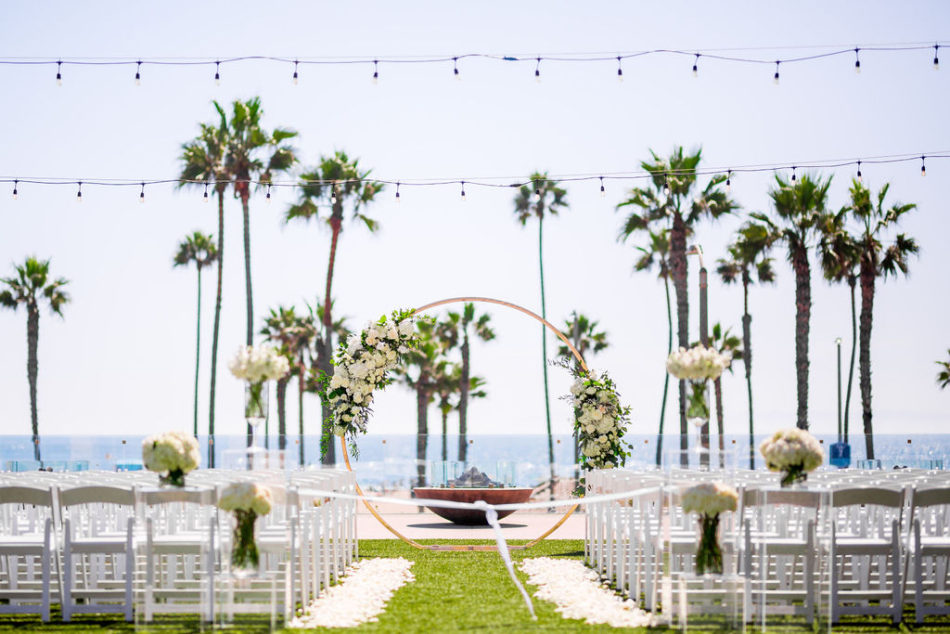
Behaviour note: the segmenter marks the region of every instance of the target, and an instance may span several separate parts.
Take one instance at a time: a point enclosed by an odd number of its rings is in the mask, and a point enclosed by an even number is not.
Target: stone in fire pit
[[[449,487],[417,487],[413,489],[414,496],[422,499],[445,500],[472,503],[481,499],[490,504],[500,504],[519,503],[527,501],[533,492],[532,488],[505,488],[501,484],[491,480],[486,474],[473,467],[457,478],[449,481]],[[454,509],[434,507],[426,507],[434,513],[457,524],[468,525],[487,525],[484,511],[472,509]],[[498,511],[499,519],[507,516],[514,512],[513,510]]]

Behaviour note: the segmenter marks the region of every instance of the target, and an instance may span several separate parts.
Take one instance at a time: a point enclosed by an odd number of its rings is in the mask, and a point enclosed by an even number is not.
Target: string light
[[[80,181],[78,182],[77,183],[77,203],[81,203],[82,201],[82,190],[81,192],[82,182]]]
[[[794,182],[796,181],[796,166],[792,166],[791,169],[792,173],[791,177],[791,181]]]
[[[12,195],[13,200],[17,200],[18,196],[18,191],[17,187],[18,183],[18,180],[14,180]]]
[[[603,176],[600,177],[600,193],[602,198],[605,197],[605,191],[604,180]]]
[[[535,184],[535,189],[533,198],[535,203],[539,203],[540,202],[542,197],[541,194],[540,185],[538,181],[536,181]]]
[[[294,60],[294,70],[293,74],[292,79],[294,85],[298,85],[298,60]]]
[[[458,67],[458,57],[453,57],[453,73],[456,80],[460,80],[460,75]]]
[[[208,184],[209,183],[205,183],[204,186],[203,200],[206,204],[209,201]]]
[[[855,58],[855,63],[854,65],[856,74],[860,74],[861,70],[861,65],[859,57],[859,48],[855,48],[854,50],[856,59]]]
[[[926,176],[925,156],[921,156],[921,176]]]
[[[56,78],[57,86],[62,86],[62,72],[61,74],[62,61],[57,61],[57,69]]]
[[[396,183],[395,198],[397,203],[401,202],[400,195],[400,183],[398,182]]]
[[[374,84],[378,84],[378,60],[373,59],[374,70],[372,79]]]
[[[664,196],[669,197],[671,194],[671,189],[669,183],[669,175],[665,173],[664,178],[664,186],[663,190]]]
[[[215,64],[216,64],[216,68],[214,78],[215,82],[217,86],[220,86],[220,61],[216,61]]]
[[[141,85],[141,75],[140,71],[141,69],[142,61],[137,61],[136,73],[134,78],[136,87]]]
[[[267,203],[271,203],[271,184],[268,183],[266,186],[266,191],[265,198]]]
[[[938,55],[939,49],[939,45],[934,45],[934,53],[933,66],[934,70],[939,70],[939,60]]]
[[[858,182],[861,183],[862,181],[861,160],[857,161],[857,172],[856,177]]]
[[[141,189],[139,199],[140,204],[144,204],[145,200],[145,184],[143,181],[141,184]]]
[[[541,57],[537,57],[539,58],[536,58],[536,68],[534,74],[536,82],[540,83],[541,79],[540,78],[540,67]]]
[[[337,182],[333,181],[331,184],[331,196],[330,200],[332,206],[337,204]]]
[[[461,189],[460,194],[462,202],[466,202],[466,195],[464,185],[465,185],[465,181],[464,180],[460,182]]]
[[[694,63],[692,67],[692,72],[694,77],[698,77],[698,61],[700,57],[700,53],[696,53]]]
[[[618,81],[622,82],[623,81],[622,58],[621,56],[617,56],[618,67],[617,72]]]
[[[780,76],[779,69],[781,61],[777,60],[776,59],[775,66],[775,70],[773,78],[775,84],[777,85],[779,84]]]
[[[727,176],[725,184],[725,188],[727,193],[731,193],[731,177],[732,171],[731,169],[727,171]]]

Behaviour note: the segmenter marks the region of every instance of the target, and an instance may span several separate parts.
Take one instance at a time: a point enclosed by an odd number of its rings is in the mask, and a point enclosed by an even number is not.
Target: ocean
[[[442,435],[431,435],[427,438],[426,479],[429,484],[440,484],[461,474],[463,468],[475,467],[505,485],[536,486],[546,480],[550,471],[546,434],[527,435],[470,435],[467,439],[467,454],[464,466],[459,460],[458,435],[446,435],[447,462],[442,460]],[[144,436],[43,436],[40,441],[42,464],[34,461],[30,436],[0,436],[0,469],[7,471],[35,470],[42,467],[60,471],[95,470],[133,470],[141,468],[141,444]],[[398,489],[412,487],[417,477],[416,434],[371,434],[358,438],[359,457],[351,456],[351,463],[362,485],[371,489]],[[875,456],[881,463],[867,465],[864,436],[851,435],[852,467],[889,469],[899,466],[922,468],[950,468],[950,434],[876,435],[874,439]],[[246,466],[245,436],[215,436],[216,466],[241,468]],[[627,436],[632,451],[626,467],[637,469],[655,467],[657,436],[640,434]],[[574,470],[572,437],[557,434],[553,439],[555,471],[561,477],[572,477]],[[745,468],[749,466],[748,436],[728,436],[724,437],[723,464]],[[277,437],[267,439],[272,464],[288,469],[298,468],[300,439],[289,435],[284,456],[277,459]],[[661,462],[666,465],[679,463],[679,435],[664,435]],[[319,437],[305,436],[304,442],[304,466],[319,463]],[[203,465],[207,459],[207,436],[199,436]],[[818,435],[828,454],[827,447],[838,439],[833,436]],[[710,440],[714,457],[718,455],[718,436]],[[756,468],[764,468],[761,456],[756,452]],[[690,447],[695,446],[695,437],[689,437]],[[756,446],[767,436],[756,437]],[[337,443],[337,460],[342,462]]]

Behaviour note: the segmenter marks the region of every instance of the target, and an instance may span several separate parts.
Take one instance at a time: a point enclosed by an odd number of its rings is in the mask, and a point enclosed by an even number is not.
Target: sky
[[[144,67],[139,87],[130,66],[66,66],[58,87],[53,66],[0,66],[6,98],[0,101],[0,178],[59,177],[70,180],[175,178],[182,144],[214,117],[212,102],[261,97],[266,127],[293,127],[302,168],[342,149],[382,179],[503,177],[509,183],[540,169],[556,175],[631,172],[653,151],[701,147],[706,168],[936,152],[950,149],[946,113],[950,89],[950,51],[944,69],[933,71],[931,50],[887,54],[864,51],[859,75],[849,55],[783,66],[780,85],[772,83],[773,67],[703,60],[694,79],[689,56],[648,56],[624,62],[624,82],[617,82],[616,64],[543,63],[541,83],[533,81],[534,64],[471,59],[460,62],[460,82],[448,64],[383,64],[374,86],[371,65],[303,66],[295,87],[290,64],[247,62],[222,66],[220,87],[213,80],[214,67]],[[950,7],[941,2],[663,2],[351,2],[225,3],[23,2],[6,2],[0,26],[1,58],[209,58],[250,55],[320,58],[450,56],[475,52],[519,56],[629,52],[659,48],[690,50],[751,49],[733,54],[772,59],[854,46],[945,41]],[[74,186],[20,185],[18,200],[0,190],[0,276],[29,255],[51,259],[52,274],[70,279],[63,319],[42,313],[39,346],[39,421],[42,434],[145,434],[192,426],[196,301],[196,272],[171,267],[177,244],[191,231],[217,232],[216,206],[202,203],[201,191],[153,185],[140,205],[137,188],[86,187],[78,205]],[[376,235],[350,222],[342,232],[334,280],[335,309],[355,328],[392,310],[456,296],[492,296],[540,312],[536,225],[517,224],[510,189],[467,188],[464,204],[456,186],[402,189],[398,205],[390,187],[365,211],[382,224]],[[597,181],[567,184],[569,208],[544,224],[544,259],[548,317],[559,324],[575,309],[598,321],[611,342],[589,365],[610,372],[632,411],[632,433],[651,433],[657,428],[666,354],[666,310],[662,284],[651,274],[632,272],[638,241],[617,242],[630,182],[608,181],[603,198]],[[891,182],[891,200],[918,204],[900,226],[921,244],[908,276],[877,285],[872,349],[875,429],[880,433],[939,433],[948,430],[950,394],[935,387],[936,359],[946,359],[949,251],[943,243],[950,229],[945,196],[950,160],[931,160],[922,179],[918,162],[862,167],[872,190]],[[473,370],[488,380],[489,398],[471,404],[472,433],[544,433],[539,326],[518,313],[487,305],[499,337],[473,347]],[[330,236],[325,227],[281,220],[295,193],[280,189],[266,205],[260,192],[251,199],[252,267],[257,324],[270,307],[313,303],[324,287]],[[794,279],[781,251],[776,253],[777,284],[752,289],[755,413],[760,433],[795,424]],[[216,414],[218,434],[242,433],[242,385],[227,372],[227,362],[245,338],[245,307],[240,204],[226,200],[224,280]],[[845,362],[851,340],[847,287],[830,287],[813,271],[809,413],[814,432],[833,433],[836,421],[835,337],[843,337]],[[0,321],[0,434],[29,434],[25,312],[3,310]],[[769,211],[770,173],[735,175],[731,193],[744,211],[696,228],[710,269],[749,211]],[[414,397],[394,385],[377,398],[371,432],[414,433]],[[710,319],[741,332],[742,292],[710,275]],[[206,427],[214,274],[207,272],[202,300],[200,426]],[[744,434],[748,411],[742,367],[723,379],[726,432]],[[551,368],[552,423],[557,434],[570,431],[566,372]],[[853,166],[821,172],[833,176],[830,207],[844,206]],[[698,333],[697,265],[690,259],[691,337]],[[318,430],[319,403],[308,396],[305,411],[308,434]],[[851,428],[860,427],[860,396],[855,382]],[[667,422],[676,425],[676,403],[669,399]]]

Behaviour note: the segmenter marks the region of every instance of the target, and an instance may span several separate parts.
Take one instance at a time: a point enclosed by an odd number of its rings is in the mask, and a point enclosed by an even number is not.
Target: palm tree
[[[201,275],[202,269],[216,261],[218,252],[213,240],[213,236],[204,234],[199,231],[195,231],[179,244],[178,249],[174,257],[174,267],[187,266],[193,262],[197,270],[197,317],[196,340],[196,358],[193,435],[198,436],[198,396],[200,365],[201,302]]]
[[[847,386],[843,416],[843,440],[846,444],[849,440],[849,414],[858,341],[856,297],[860,251],[857,240],[847,229],[847,221],[850,215],[850,208],[846,206],[837,213],[829,214],[825,217],[821,231],[821,237],[818,248],[824,277],[831,283],[840,283],[846,280],[850,288],[851,308],[852,341]]]
[[[808,430],[808,391],[809,357],[808,353],[811,305],[811,272],[809,260],[809,252],[816,241],[825,220],[827,194],[832,178],[813,177],[806,174],[800,180],[788,182],[776,174],[776,186],[769,192],[778,218],[779,226],[762,214],[751,214],[752,218],[764,224],[775,239],[784,242],[787,248],[787,256],[796,275],[796,326],[795,341],[796,345],[797,411],[797,427]]]
[[[558,182],[547,178],[547,173],[536,172],[531,175],[532,187],[525,185],[520,188],[515,200],[515,215],[523,227],[532,216],[538,218],[538,244],[542,318],[546,320],[543,259],[543,221],[546,215],[556,215],[560,210],[568,207],[565,189],[558,187]],[[550,495],[553,501],[555,474],[553,435],[551,427],[547,364],[547,335],[546,326],[541,324],[542,342],[542,358],[546,423],[551,484]]]
[[[936,361],[937,365],[941,368],[937,375],[937,382],[940,388],[944,389],[950,386],[950,360],[946,361]],[[950,349],[948,349],[948,357],[950,357]]]
[[[751,371],[752,356],[751,349],[751,315],[749,311],[749,287],[753,282],[753,272],[759,284],[774,283],[775,277],[772,258],[767,256],[772,244],[772,234],[766,225],[750,221],[741,227],[734,241],[728,248],[729,258],[718,260],[717,271],[724,283],[731,284],[741,280],[743,290],[742,345],[748,403],[749,427],[749,468],[755,470],[755,452],[753,406]]]
[[[315,309],[307,305],[312,323],[313,333],[312,344],[308,352],[310,359],[310,365],[304,388],[306,392],[322,395],[320,378],[323,374],[322,365],[322,357],[324,349],[332,356],[332,350],[331,337],[339,341],[345,341],[350,333],[346,323],[347,317],[341,317],[334,320],[330,325],[330,329],[326,330],[324,303],[317,301]],[[320,454],[323,458],[327,455],[334,456],[333,437],[331,430],[325,425],[321,427]],[[301,413],[300,422],[300,440],[303,445],[303,419]],[[302,395],[299,395],[301,412],[302,412]],[[301,464],[303,464],[303,456],[301,452]],[[334,300],[331,304],[331,309],[335,302]]]
[[[300,185],[300,201],[289,208],[285,215],[285,221],[296,219],[308,220],[319,217],[318,202],[329,204],[329,216],[325,219],[331,230],[331,241],[327,271],[324,305],[323,324],[325,336],[321,340],[317,352],[317,358],[320,370],[327,375],[331,374],[332,342],[333,326],[331,296],[332,282],[339,236],[342,230],[345,208],[349,204],[355,219],[362,221],[371,232],[378,230],[378,222],[361,212],[383,188],[382,183],[366,182],[371,170],[361,171],[357,159],[351,160],[343,151],[336,151],[333,156],[324,156],[317,167],[302,174]],[[323,437],[331,435],[329,405],[325,400],[322,404]],[[335,452],[333,443],[327,443],[323,458],[323,464],[334,464]]]
[[[464,303],[462,313],[449,312],[446,320],[437,324],[437,333],[447,351],[460,344],[461,361],[458,378],[459,390],[458,388],[459,399],[457,407],[459,416],[458,460],[464,463],[467,459],[467,411],[473,377],[471,373],[470,342],[471,336],[486,342],[495,339],[495,331],[490,327],[491,316],[488,312],[476,316],[474,303]]]
[[[294,307],[279,306],[271,310],[260,333],[268,340],[276,344],[280,353],[287,358],[289,363],[298,367],[298,382],[300,378],[300,363],[312,339],[314,330],[311,316],[297,316]],[[276,392],[278,415],[278,445],[281,450],[286,449],[286,393],[292,374],[288,373],[278,380]],[[265,440],[269,437],[265,428]],[[302,409],[302,400],[299,405]],[[300,421],[302,426],[302,415]]]
[[[420,340],[416,348],[407,353],[405,357],[405,365],[398,370],[398,375],[403,383],[416,393],[417,409],[417,453],[416,457],[417,475],[417,486],[425,486],[425,477],[428,435],[428,408],[438,390],[437,380],[444,360],[443,355],[445,347],[436,335],[434,323],[427,320],[420,320],[417,324]],[[411,368],[416,370],[414,374],[410,373]]]
[[[448,417],[451,411],[456,408],[458,404],[455,400],[460,390],[459,378],[461,374],[460,367],[447,361],[442,361],[437,368],[435,381],[436,385],[435,392],[438,399],[438,405],[441,416],[442,430],[441,437],[442,437],[441,456],[442,461],[448,461],[447,437],[448,427]]]
[[[71,300],[63,288],[69,282],[64,278],[51,279],[49,271],[50,260],[38,260],[34,255],[26,258],[23,264],[14,266],[15,276],[6,278],[0,278],[0,283],[5,287],[0,293],[0,306],[16,310],[20,304],[25,305],[27,316],[27,342],[28,346],[27,369],[30,399],[32,436],[35,460],[41,460],[37,405],[38,348],[40,305],[45,299],[52,313],[62,317],[62,307]]]
[[[206,199],[209,185],[213,185],[217,200],[218,223],[217,262],[217,281],[211,357],[209,412],[209,421],[208,466],[213,468],[215,464],[214,437],[215,431],[215,407],[217,356],[222,301],[224,238],[224,195],[228,186],[228,175],[224,168],[224,157],[228,142],[228,129],[227,118],[222,108],[215,102],[215,106],[220,120],[215,124],[200,124],[201,131],[196,138],[183,144],[180,159],[182,165],[179,187],[203,187]]]
[[[723,329],[721,324],[717,322],[712,326],[712,335],[709,341],[709,346],[715,349],[721,354],[729,353],[733,360],[744,358],[744,352],[739,338],[731,334],[731,329]],[[725,449],[724,444],[724,414],[723,410],[721,376],[715,379],[713,383],[717,418],[717,430],[719,441],[720,456],[722,456]],[[731,363],[727,371],[732,372]]]
[[[876,279],[907,273],[909,256],[918,252],[919,248],[915,240],[899,232],[890,244],[884,244],[885,234],[891,227],[896,225],[904,214],[916,208],[914,204],[895,204],[886,209],[884,204],[890,185],[885,183],[873,201],[870,190],[855,179],[850,189],[852,215],[861,225],[857,243],[859,250],[859,275],[862,298],[860,320],[860,348],[859,365],[863,423],[868,460],[874,458],[873,441],[871,369],[870,349]]]
[[[634,271],[646,271],[651,270],[655,264],[658,269],[658,278],[663,280],[665,290],[668,325],[668,335],[667,356],[672,352],[673,342],[673,330],[672,311],[670,293],[670,270],[669,261],[670,241],[668,229],[663,229],[657,232],[649,231],[649,247],[634,247],[642,253],[634,266]],[[656,464],[659,468],[661,462],[665,416],[670,374],[664,370],[664,384],[659,423],[656,456]],[[632,231],[621,231],[619,240],[624,241],[632,235]]]
[[[246,344],[253,345],[253,301],[252,297],[249,206],[252,182],[257,181],[269,184],[276,175],[290,170],[297,161],[293,148],[283,142],[297,136],[297,132],[287,129],[277,128],[270,133],[261,126],[263,112],[259,96],[246,101],[235,100],[232,104],[232,112],[228,127],[228,142],[225,157],[225,168],[233,186],[234,194],[242,203],[246,294]],[[250,427],[248,427],[248,443],[250,443]],[[215,102],[215,107],[221,112],[220,106]]]
[[[609,345],[606,331],[597,331],[599,323],[591,320],[586,316],[573,311],[570,319],[565,321],[565,325],[561,332],[565,337],[569,339],[574,347],[586,361],[588,357],[588,352],[592,356],[606,349]],[[559,345],[557,356],[568,363],[573,362],[577,372],[581,371],[580,362],[573,358],[573,354],[567,345]],[[580,447],[577,432],[575,431],[573,440],[574,450],[574,464],[577,465],[580,455]],[[578,472],[576,477],[580,477]]]
[[[626,218],[620,234],[624,239],[639,231],[654,232],[652,228],[658,226],[663,230],[669,225],[669,247],[668,264],[675,290],[677,310],[677,346],[689,347],[688,322],[688,305],[686,241],[700,220],[706,217],[716,219],[739,208],[718,185],[727,180],[725,175],[712,176],[703,189],[694,194],[697,183],[696,170],[701,160],[701,150],[685,155],[682,147],[676,147],[667,160],[651,151],[652,161],[643,161],[640,166],[650,174],[650,187],[631,189],[630,198],[618,205],[618,209],[625,206],[638,208]],[[679,381],[679,402],[681,450],[688,449],[688,427],[686,421],[686,396],[685,381]]]

